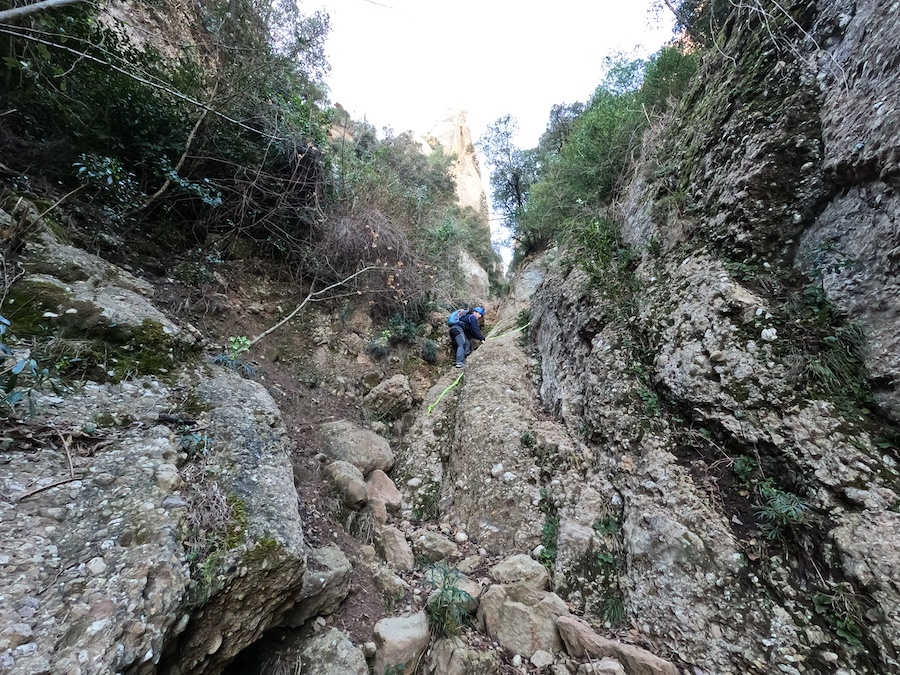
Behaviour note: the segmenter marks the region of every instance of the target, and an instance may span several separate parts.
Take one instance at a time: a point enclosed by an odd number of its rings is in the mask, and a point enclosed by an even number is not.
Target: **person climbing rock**
[[[451,314],[450,330],[449,334],[456,346],[456,368],[463,368],[467,357],[472,351],[471,340],[478,340],[482,342],[485,340],[479,321],[479,316],[482,320],[485,312],[483,307],[478,306],[467,312],[460,310]]]

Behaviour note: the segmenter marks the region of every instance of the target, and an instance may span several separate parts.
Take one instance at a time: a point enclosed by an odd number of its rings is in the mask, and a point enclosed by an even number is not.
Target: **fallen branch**
[[[318,291],[309,293],[304,299],[293,311],[280,321],[254,338],[247,346],[248,350],[264,338],[288,322],[302,310],[309,302],[335,288],[344,285],[362,273],[372,270],[383,270],[388,268],[373,266],[368,266],[361,269],[340,281],[334,283]]]
[[[82,476],[73,476],[36,488],[20,496],[17,501],[21,502],[23,500],[41,492],[55,487],[82,479]]]

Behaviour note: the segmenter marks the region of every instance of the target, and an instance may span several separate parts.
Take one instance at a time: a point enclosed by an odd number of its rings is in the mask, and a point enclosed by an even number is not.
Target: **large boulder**
[[[510,585],[493,585],[482,596],[478,611],[478,619],[485,632],[507,649],[528,658],[541,649],[548,652],[559,651],[563,646],[556,626],[558,618],[569,613],[566,603],[555,594],[538,590],[526,584],[512,584]]]
[[[468,675],[472,673],[495,673],[499,671],[501,665],[499,652],[493,650],[481,651],[472,648],[459,638],[446,638],[437,641],[432,648],[428,663],[429,671],[435,675]]]
[[[0,492],[5,498],[0,537],[8,544],[0,556],[6,574],[0,575],[0,623],[5,629],[6,649],[0,650],[5,673],[127,672],[142,675],[177,671],[185,675],[217,674],[238,653],[279,622],[304,581],[306,555],[286,437],[277,406],[261,385],[216,368],[205,382],[191,391],[204,411],[205,447],[189,458],[180,439],[157,419],[178,409],[186,394],[150,379],[103,385],[87,383],[66,397],[41,397],[34,425],[71,430],[63,438],[70,453],[48,447],[25,453],[15,448],[0,452],[5,469],[0,480]],[[186,544],[202,554],[192,568],[187,559]],[[191,526],[191,521],[210,525],[205,533]],[[115,426],[99,427],[100,419]]]
[[[340,420],[319,425],[324,441],[323,452],[334,460],[346,461],[356,466],[365,476],[375,469],[387,471],[394,465],[394,455],[387,441],[377,434],[346,420]]]
[[[363,399],[363,404],[370,412],[379,417],[392,420],[398,418],[413,407],[413,397],[409,379],[406,375],[398,374],[383,381],[373,388]]]
[[[378,534],[377,542],[384,558],[388,565],[398,570],[408,570],[413,568],[415,564],[413,552],[411,547],[404,533],[395,527],[383,527]]]
[[[331,628],[320,634],[311,636],[304,641],[299,652],[299,661],[300,671],[304,675],[368,675],[369,671],[364,654],[360,648],[354,645],[346,634],[336,629]]]
[[[367,487],[362,472],[354,465],[349,462],[339,460],[331,463],[323,469],[324,475],[341,497],[345,505],[355,509],[362,507],[366,503],[367,495]]]
[[[411,675],[416,669],[418,663],[430,640],[429,622],[425,612],[419,612],[410,616],[385,618],[378,621],[374,629],[374,639],[377,649],[373,669],[374,673],[382,673],[391,668],[403,667],[400,671],[405,675]]]

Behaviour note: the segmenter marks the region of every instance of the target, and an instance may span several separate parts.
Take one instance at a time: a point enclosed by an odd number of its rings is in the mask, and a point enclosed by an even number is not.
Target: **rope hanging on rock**
[[[442,391],[440,395],[437,398],[432,404],[428,406],[426,416],[430,416],[431,412],[438,404],[445,394],[459,383],[463,376],[465,372],[461,372],[454,382]]]

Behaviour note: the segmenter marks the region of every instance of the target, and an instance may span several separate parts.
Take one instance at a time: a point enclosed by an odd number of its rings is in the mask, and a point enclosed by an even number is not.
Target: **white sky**
[[[669,15],[649,10],[654,0],[559,0],[544,2],[500,0],[301,0],[302,11],[324,10],[331,15],[331,34],[325,47],[332,70],[327,79],[333,101],[345,106],[356,120],[364,117],[378,128],[388,126],[399,132],[409,129],[424,134],[451,109],[466,109],[474,140],[478,138],[489,123],[508,113],[519,120],[519,147],[535,147],[554,104],[586,101],[602,79],[604,57],[614,51],[634,51],[643,57],[655,51],[672,36]]]

